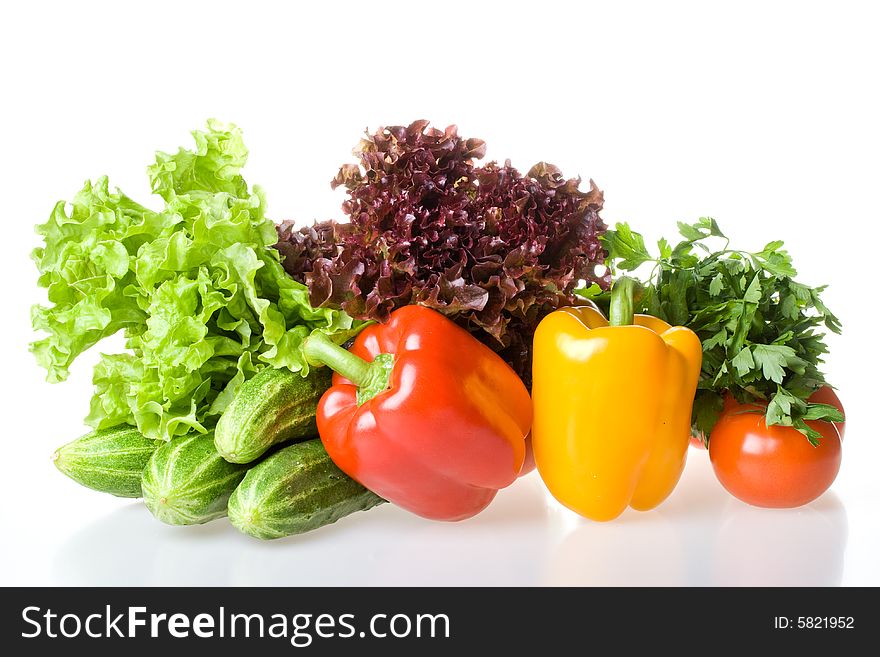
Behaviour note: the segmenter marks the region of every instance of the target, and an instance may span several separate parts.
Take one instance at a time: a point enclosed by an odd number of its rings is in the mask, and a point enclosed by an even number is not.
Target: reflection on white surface
[[[476,519],[461,523],[438,523],[424,520],[386,504],[308,534],[263,543],[240,534],[223,520],[196,527],[171,527],[159,524],[140,504],[129,504],[76,533],[57,553],[52,576],[61,585],[347,585],[508,584],[533,582],[549,548],[544,530],[548,510],[543,500],[541,481],[533,476],[502,492],[490,508]]]
[[[547,566],[542,584],[581,586],[662,586],[667,585],[712,586],[832,586],[841,584],[848,531],[846,512],[838,497],[831,491],[806,507],[788,510],[762,509],[744,504],[727,494],[714,477],[705,452],[692,450],[685,475],[670,499],[653,512],[641,513],[629,510],[612,523],[596,523],[583,519],[555,504],[554,523],[561,537]]]
[[[812,504],[794,510],[777,510],[755,509],[732,499],[723,512],[723,523],[717,534],[713,551],[713,584],[725,586],[839,586],[842,579],[848,530],[846,512],[836,495],[831,491]]]
[[[646,513],[628,511],[611,523],[595,523],[578,517],[551,499],[535,473],[502,492],[486,512],[469,521],[454,524],[425,521],[388,505],[357,514],[310,534],[264,543],[239,534],[223,520],[196,527],[168,527],[156,522],[140,504],[128,504],[73,535],[56,555],[52,576],[61,585],[563,585],[835,585],[841,582],[847,537],[846,511],[832,492],[805,508],[783,511],[752,508],[731,498],[714,479],[705,452],[695,452],[679,487],[660,509]]]
[[[647,514],[636,522],[600,523],[581,521],[561,540],[548,564],[545,577],[541,584],[568,586],[619,586],[623,585],[672,586],[687,583],[686,563],[680,535],[673,524],[656,513]]]

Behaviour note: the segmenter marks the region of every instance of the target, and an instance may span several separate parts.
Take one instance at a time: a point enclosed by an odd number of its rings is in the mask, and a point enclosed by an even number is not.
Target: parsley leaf
[[[712,428],[717,421],[723,409],[724,403],[721,395],[710,390],[698,390],[695,397],[693,408],[692,422],[696,433],[700,436],[705,446],[707,446],[707,437]]]
[[[741,377],[747,375],[755,366],[755,362],[750,348],[747,346],[742,348],[738,354],[732,359],[731,363]]]
[[[608,263],[614,271],[630,271],[649,261],[656,264],[637,303],[637,310],[692,329],[700,338],[703,349],[702,371],[693,411],[694,427],[708,435],[721,410],[722,396],[729,393],[741,402],[766,401],[767,423],[794,427],[815,444],[820,435],[806,423],[813,420],[839,421],[840,413],[829,406],[807,402],[811,394],[826,381],[819,368],[827,351],[822,329],[840,333],[841,322],[821,301],[824,286],[812,288],[793,279],[798,274],[782,240],[771,241],[755,252],[730,249],[728,239],[712,217],[703,217],[693,224],[677,222],[682,241],[673,246],[663,238],[657,242],[660,257],[654,258],[646,249],[643,237],[624,223],[607,232],[603,242],[609,253]],[[577,293],[602,305],[607,297],[590,288]]]
[[[609,259],[617,260],[617,267],[627,271],[635,269],[642,264],[653,259],[647,250],[642,235],[631,230],[626,223],[618,223],[615,230],[608,230],[602,238],[603,244],[609,253]]]
[[[764,378],[780,385],[785,377],[785,369],[790,359],[796,358],[794,350],[790,347],[784,345],[762,344],[754,345],[754,363],[756,367],[760,367]]]

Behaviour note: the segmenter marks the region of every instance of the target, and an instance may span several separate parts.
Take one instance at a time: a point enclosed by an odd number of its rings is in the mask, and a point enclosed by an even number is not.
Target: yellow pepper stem
[[[611,291],[611,295],[609,313],[609,326],[616,326],[629,325],[633,323],[634,315],[634,292],[636,284],[635,279],[624,276],[617,279],[614,283]]]

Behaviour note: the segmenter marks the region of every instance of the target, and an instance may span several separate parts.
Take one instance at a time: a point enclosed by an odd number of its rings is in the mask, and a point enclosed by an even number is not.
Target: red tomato
[[[734,405],[724,412],[712,431],[709,444],[709,455],[715,472],[721,484],[733,495],[744,502],[760,507],[791,508],[809,503],[827,490],[837,476],[841,460],[841,444],[837,429],[830,422],[809,422],[808,424],[822,434],[819,447],[813,447],[803,434],[790,427],[766,426],[764,414],[766,405]],[[742,412],[751,409],[758,412]]]
[[[808,398],[811,402],[827,404],[835,407],[845,414],[842,404],[834,389],[829,386],[824,386],[817,390]],[[833,422],[838,431],[841,440],[843,440],[845,431],[845,422]]]

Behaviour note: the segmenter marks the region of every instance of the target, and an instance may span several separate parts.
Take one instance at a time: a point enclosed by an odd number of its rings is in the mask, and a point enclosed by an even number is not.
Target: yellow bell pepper
[[[568,307],[553,312],[540,322],[534,338],[533,369],[533,420],[532,439],[537,469],[552,494],[564,505],[589,519],[604,521],[614,519],[629,506],[641,511],[655,508],[672,492],[683,470],[689,442],[692,406],[701,367],[702,352],[699,338],[686,327],[672,327],[664,321],[648,315],[632,315],[633,280],[621,277],[613,287],[609,322],[595,307]]]

